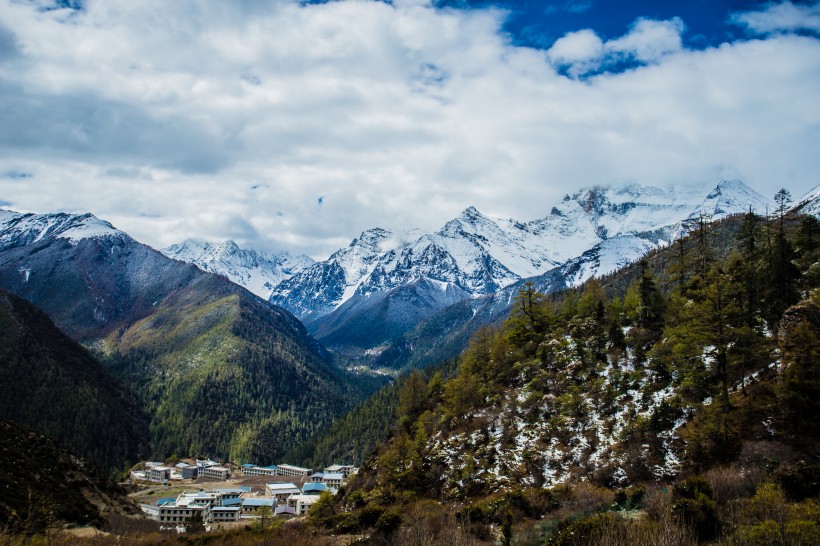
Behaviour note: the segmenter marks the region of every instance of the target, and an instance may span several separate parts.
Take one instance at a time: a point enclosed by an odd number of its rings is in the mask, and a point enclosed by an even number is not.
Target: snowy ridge
[[[0,248],[27,245],[41,240],[47,237],[54,237],[68,239],[73,245],[84,239],[111,237],[127,237],[125,233],[116,229],[108,222],[99,219],[91,214],[73,215],[64,213],[48,214],[24,214],[0,209]]]
[[[820,186],[817,186],[802,197],[794,208],[794,210],[820,218]]]
[[[471,297],[491,294],[522,279],[541,275],[557,267],[566,271],[571,285],[578,284],[593,276],[609,273],[638,258],[650,249],[667,244],[685,231],[687,221],[703,216],[714,219],[751,210],[764,214],[772,203],[739,181],[722,181],[717,186],[704,188],[677,187],[661,188],[636,185],[595,186],[564,197],[545,218],[523,223],[514,219],[489,217],[471,206],[434,233],[417,236],[418,232],[401,234],[378,228],[365,231],[346,248],[338,251],[322,262],[318,262],[275,287],[270,299],[301,317],[314,319],[329,313],[357,295],[362,296],[391,289],[423,278],[452,285]]]
[[[242,249],[234,242],[230,240],[218,243],[190,239],[160,250],[167,257],[196,265],[204,271],[220,274],[228,278],[233,282],[246,288],[261,298],[266,299],[270,296],[272,288],[315,262],[305,255],[293,256],[287,252],[269,253]]]

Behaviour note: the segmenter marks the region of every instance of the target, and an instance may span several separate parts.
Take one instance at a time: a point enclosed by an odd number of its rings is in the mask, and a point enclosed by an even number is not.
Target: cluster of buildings
[[[183,527],[190,521],[202,521],[205,525],[240,521],[244,519],[259,518],[262,514],[299,516],[305,515],[313,504],[318,501],[323,492],[335,493],[345,482],[351,474],[355,474],[358,469],[349,465],[334,465],[315,473],[310,469],[285,464],[273,466],[261,466],[246,464],[241,469],[244,476],[292,477],[304,484],[300,486],[291,481],[266,483],[264,492],[254,492],[251,487],[245,486],[223,489],[201,490],[181,493],[176,497],[161,498],[154,504],[142,504],[140,509],[151,518],[165,525]],[[180,463],[172,467],[157,463],[146,463],[142,471],[132,471],[132,479],[163,483],[178,479],[202,477],[226,480],[230,475],[230,469],[212,461],[196,461],[196,463]]]
[[[197,460],[190,462],[182,461],[173,466],[168,466],[159,462],[144,462],[142,470],[132,470],[130,476],[132,481],[146,481],[162,483],[167,483],[172,480],[195,479],[199,477],[225,481],[230,477],[231,473],[229,468],[222,466],[215,461],[209,460]]]

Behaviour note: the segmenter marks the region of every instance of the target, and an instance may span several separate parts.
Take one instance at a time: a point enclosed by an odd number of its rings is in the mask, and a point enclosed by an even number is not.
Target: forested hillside
[[[123,384],[81,346],[57,329],[44,313],[26,301],[0,290],[0,371],[3,379],[0,383],[0,418],[52,437],[106,471],[121,470],[127,463],[149,453],[147,419]]]
[[[819,538],[817,494],[820,490],[820,407],[820,301],[818,269],[820,226],[814,217],[786,215],[787,193],[781,193],[778,214],[768,220],[749,214],[711,225],[702,219],[685,239],[608,278],[548,298],[527,286],[519,293],[513,313],[500,329],[480,331],[460,360],[458,374],[450,380],[406,381],[398,394],[402,401],[393,438],[366,461],[357,479],[336,504],[327,503],[314,512],[315,521],[338,531],[367,530],[387,540],[402,542],[425,520],[457,518],[462,533],[485,540],[494,534],[504,543],[527,544],[645,543],[688,544],[697,542],[814,544]],[[427,531],[451,540],[456,530],[445,525]]]

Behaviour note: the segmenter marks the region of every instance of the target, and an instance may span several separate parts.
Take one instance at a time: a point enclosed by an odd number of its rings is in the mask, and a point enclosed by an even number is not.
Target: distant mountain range
[[[400,345],[430,348],[429,336],[418,337],[420,330],[433,330],[444,345],[454,343],[450,335],[470,321],[475,327],[504,317],[521,281],[532,278],[542,290],[550,291],[577,285],[594,276],[604,275],[638,259],[649,250],[669,244],[699,218],[716,219],[751,209],[761,214],[772,208],[772,202],[738,181],[725,181],[705,190],[686,188],[666,189],[634,185],[587,188],[565,197],[544,218],[528,222],[486,216],[472,206],[432,234],[398,234],[377,228],[366,231],[346,248],[283,281],[273,291],[271,301],[293,312],[323,344],[364,364],[396,368],[403,359],[393,360],[394,349]],[[433,355],[458,354],[466,338],[444,353],[433,351]],[[423,323],[433,320],[432,329]]]
[[[596,186],[568,194],[543,218],[527,222],[488,216],[471,206],[432,234],[416,230],[401,232],[372,227],[327,259],[310,264],[307,259],[275,258],[271,261],[291,265],[270,267],[267,279],[282,278],[277,285],[271,280],[260,282],[267,258],[229,242],[216,245],[187,242],[162,251],[209,271],[218,272],[260,294],[270,293],[270,301],[294,313],[320,342],[332,350],[364,365],[396,369],[410,357],[396,357],[397,346],[430,349],[430,335],[421,333],[434,331],[442,346],[452,343],[455,330],[463,330],[462,338],[482,324],[502,319],[523,279],[532,280],[544,291],[578,285],[593,276],[604,275],[632,262],[650,250],[670,243],[700,218],[710,220],[752,210],[762,215],[773,209],[773,203],[739,181],[723,181],[712,187],[661,188],[636,185]],[[442,352],[432,348],[431,356],[457,353],[467,339],[461,339],[454,349]]]

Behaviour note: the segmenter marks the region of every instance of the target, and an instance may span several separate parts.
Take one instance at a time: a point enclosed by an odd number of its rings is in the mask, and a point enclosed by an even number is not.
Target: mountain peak
[[[92,214],[88,213],[76,215],[65,213],[43,214],[21,213],[3,210],[0,214],[0,247],[6,247],[30,244],[48,237],[55,237],[69,240],[71,244],[75,244],[84,239],[115,237],[126,237],[125,233],[116,229],[109,222],[99,219]]]
[[[204,271],[221,274],[227,277],[232,281],[246,288],[263,299],[267,299],[273,287],[294,274],[313,264],[313,260],[305,256],[292,256],[287,252],[269,253],[241,248],[234,240],[227,240],[214,243],[196,239],[188,239],[160,250],[167,257],[194,264]]]

